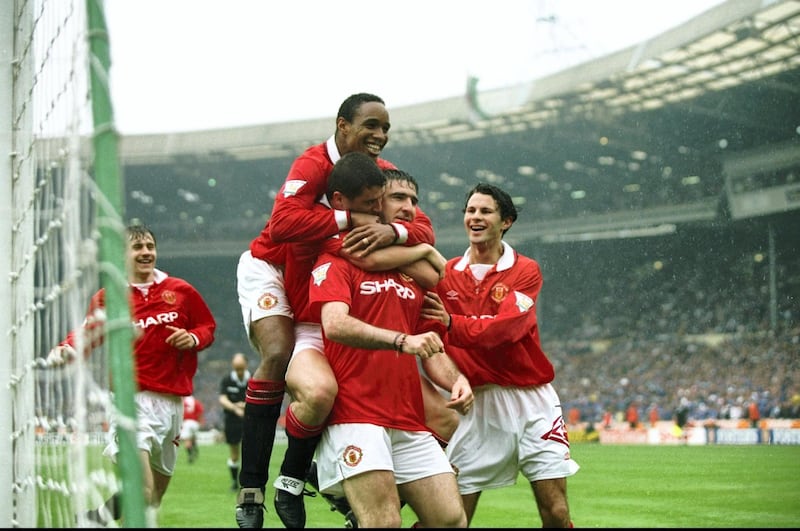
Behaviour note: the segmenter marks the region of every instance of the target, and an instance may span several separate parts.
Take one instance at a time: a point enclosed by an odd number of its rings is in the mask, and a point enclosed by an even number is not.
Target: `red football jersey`
[[[183,396],[183,404],[184,420],[194,420],[202,424],[203,422],[204,407],[202,403],[193,396]]]
[[[470,272],[468,254],[448,260],[444,278],[435,287],[451,317],[451,326],[446,338],[446,350],[473,387],[489,384],[525,387],[550,383],[554,378],[554,367],[541,348],[535,304],[542,285],[541,271],[536,261],[519,254],[504,242],[504,252],[499,261],[486,275],[482,281],[478,281]]]
[[[146,297],[137,287],[129,287],[129,298],[133,323],[135,329],[134,352],[135,366],[138,389],[182,396],[191,395],[193,391],[193,378],[197,369],[197,352],[213,344],[216,323],[211,311],[197,290],[183,279],[172,277],[156,269],[156,281],[150,286]],[[97,318],[105,313],[105,289],[100,289],[92,298],[83,330],[87,333],[85,342],[91,349],[103,342],[102,327],[105,318]],[[166,325],[186,329],[198,339],[198,345],[192,350],[179,350],[166,343],[166,338],[173,333]],[[73,330],[62,343],[75,347],[77,338]]]
[[[339,390],[328,422],[332,424],[343,423],[371,423],[391,428],[414,431],[426,431],[419,373],[415,356],[390,350],[374,350],[353,347],[334,342],[324,337],[325,354],[337,379]],[[348,303],[350,315],[375,326],[411,334],[432,330],[444,334],[442,323],[430,321],[421,321],[419,317],[424,298],[424,290],[410,278],[396,271],[367,272],[351,264],[345,259],[326,253],[319,258],[313,271],[309,291],[310,307],[313,314],[318,320],[322,304],[331,300]]]

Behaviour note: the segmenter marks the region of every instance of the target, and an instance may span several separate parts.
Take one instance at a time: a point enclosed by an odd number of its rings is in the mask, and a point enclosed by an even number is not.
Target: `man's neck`
[[[155,280],[155,273],[151,273],[147,275],[133,275],[128,279],[130,284],[138,285],[143,284],[152,284]]]
[[[498,262],[503,253],[503,248],[502,243],[479,243],[471,245],[470,256],[470,264],[487,264],[492,265]]]

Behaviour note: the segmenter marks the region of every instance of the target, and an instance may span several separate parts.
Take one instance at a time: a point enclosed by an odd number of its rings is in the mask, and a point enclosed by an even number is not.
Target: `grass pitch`
[[[568,480],[568,494],[573,521],[578,528],[673,528],[677,527],[734,528],[795,528],[800,522],[800,446],[686,446],[602,445],[595,443],[573,443],[573,456],[582,469]],[[229,491],[230,479],[226,465],[227,447],[223,445],[200,446],[200,459],[190,465],[183,451],[175,474],[159,514],[160,527],[216,528],[235,528],[235,494]],[[541,525],[529,485],[522,479],[513,487],[484,492],[472,523],[474,528],[535,528]],[[306,499],[308,528],[343,527],[344,519],[339,513],[330,511],[327,503],[318,497]],[[274,491],[271,485],[266,492],[268,501],[264,527],[283,528],[272,506]],[[286,445],[276,444],[272,459],[270,477],[275,479]],[[410,527],[417,519],[406,507],[403,513],[403,527]]]

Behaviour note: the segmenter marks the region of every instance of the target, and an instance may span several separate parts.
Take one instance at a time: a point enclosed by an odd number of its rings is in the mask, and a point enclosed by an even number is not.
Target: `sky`
[[[340,103],[353,92],[369,92],[379,95],[390,109],[465,94],[468,76],[478,77],[478,90],[488,90],[521,84],[619,50],[659,34],[723,2],[719,0],[605,0],[403,0],[388,2],[351,0],[105,0],[111,55],[111,93],[117,130],[124,135],[191,131],[326,118],[334,119]]]

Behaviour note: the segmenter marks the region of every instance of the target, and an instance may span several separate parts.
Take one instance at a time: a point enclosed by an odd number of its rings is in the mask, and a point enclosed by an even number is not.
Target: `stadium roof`
[[[391,109],[393,128],[385,156],[417,177],[422,187],[422,204],[437,228],[437,239],[463,238],[460,212],[464,192],[477,181],[495,182],[511,193],[526,213],[515,237],[545,240],[608,231],[668,232],[675,223],[716,220],[729,200],[731,167],[746,166],[748,179],[759,175],[782,186],[799,187],[797,167],[800,163],[800,1],[730,0],[663,34],[613,54],[519,85],[480,93],[478,80],[468,80],[466,96]],[[274,195],[292,159],[305,148],[329,136],[334,131],[334,118],[172,134],[130,136],[122,139],[122,156],[127,175],[137,175],[134,167],[214,160],[236,163],[280,161],[284,172],[267,193]],[[128,190],[145,183],[137,177]],[[205,181],[199,178],[195,186],[203,188]]]

